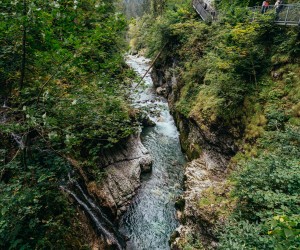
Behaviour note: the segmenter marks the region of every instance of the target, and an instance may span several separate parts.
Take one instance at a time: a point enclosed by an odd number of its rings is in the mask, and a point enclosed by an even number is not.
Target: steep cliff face
[[[216,119],[214,122],[209,122],[194,113],[194,114],[187,117],[181,114],[176,107],[176,103],[179,99],[180,91],[184,84],[181,79],[178,78],[175,73],[175,69],[176,63],[164,65],[157,65],[157,68],[154,68],[152,72],[152,77],[158,92],[159,92],[167,97],[170,107],[175,119],[178,128],[180,132],[181,145],[190,160],[198,158],[203,158],[211,168],[223,170],[225,169],[229,159],[234,155],[237,150],[235,140],[239,138],[239,132],[233,131],[231,127],[226,126]]]
[[[230,128],[217,123],[208,123],[195,115],[188,117],[181,114],[176,108],[176,101],[178,101],[181,89],[183,85],[182,80],[177,77],[175,73],[175,63],[164,65],[156,65],[152,72],[152,76],[157,88],[157,92],[167,97],[178,128],[180,132],[180,140],[182,148],[190,161],[185,167],[185,191],[178,203],[178,216],[182,224],[175,232],[171,240],[172,249],[182,249],[182,247],[187,245],[189,240],[197,238],[202,240],[201,244],[215,246],[213,232],[216,221],[220,222],[223,218],[215,211],[219,209],[220,204],[206,206],[202,206],[201,201],[207,198],[207,193],[212,188],[219,191],[222,189],[222,193],[219,192],[218,196],[226,196],[228,192],[225,181],[224,181],[229,161],[238,149],[234,141],[238,138],[237,134],[232,133]]]
[[[99,185],[94,182],[90,182],[87,184],[89,191],[99,199],[102,205],[108,209],[114,216],[118,216],[127,209],[126,207],[130,202],[140,184],[140,176],[142,172],[151,172],[152,159],[148,151],[141,142],[139,135],[133,135],[124,144],[120,144],[112,150],[108,150],[104,152],[101,158],[100,167],[104,169],[104,177]]]
[[[77,170],[70,179],[67,186],[62,188],[75,203],[79,205],[78,210],[78,219],[80,222],[80,227],[83,234],[87,235],[89,246],[93,249],[122,249],[126,238],[118,232],[116,223],[120,214],[126,211],[126,209],[140,184],[140,179],[141,173],[151,171],[152,159],[148,151],[142,144],[140,140],[139,134],[131,136],[122,143],[117,145],[113,148],[102,152],[98,168],[102,168],[103,174],[100,182],[95,180],[93,175],[87,170],[80,168],[76,162],[71,160],[73,165]]]

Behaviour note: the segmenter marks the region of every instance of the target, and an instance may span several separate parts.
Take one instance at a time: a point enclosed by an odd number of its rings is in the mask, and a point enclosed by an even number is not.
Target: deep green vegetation
[[[229,176],[231,189],[226,199],[233,200],[227,204],[235,204],[227,218],[227,222],[219,227],[216,233],[219,239],[219,249],[300,249],[300,243],[300,136],[300,67],[300,35],[298,27],[286,27],[273,25],[274,13],[262,14],[255,22],[251,22],[246,7],[250,1],[221,1],[216,5],[222,12],[219,22],[210,24],[202,22],[192,8],[189,1],[169,1],[165,7],[165,12],[153,21],[153,16],[149,14],[133,23],[130,30],[132,51],[143,51],[152,58],[165,46],[164,52],[157,63],[157,68],[171,68],[176,61],[176,68],[172,69],[178,76],[180,83],[175,91],[179,92],[174,111],[189,119],[194,120],[202,130],[209,131],[212,127],[225,129],[236,140],[239,150],[236,156],[232,158]],[[252,0],[250,6],[257,2]]]
[[[111,147],[120,140],[127,137],[136,129],[126,98],[126,80],[130,74],[123,61],[122,48],[126,48],[123,37],[126,26],[126,22],[123,16],[115,11],[114,4],[109,0],[57,1],[43,1],[37,0],[11,1],[5,0],[0,2],[0,136],[0,249],[80,249],[87,246],[87,237],[82,237],[75,210],[59,189],[59,185],[66,179],[66,175],[73,167],[70,159],[76,159],[77,167],[85,168],[89,178],[98,178],[101,170],[96,167],[101,150],[106,147]]]

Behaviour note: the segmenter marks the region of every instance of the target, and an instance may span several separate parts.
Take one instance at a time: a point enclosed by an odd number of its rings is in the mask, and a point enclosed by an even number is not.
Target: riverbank
[[[184,168],[184,193],[178,198],[177,205],[178,213],[181,223],[180,227],[176,229],[171,238],[171,249],[182,249],[186,246],[191,245],[208,248],[214,248],[217,244],[217,239],[215,235],[216,224],[223,223],[234,205],[234,202],[225,202],[231,190],[231,186],[226,181],[227,169],[231,159],[237,151],[236,138],[229,133],[227,129],[219,125],[204,124],[195,117],[186,117],[177,110],[176,105],[182,86],[181,79],[174,73],[171,76],[170,72],[176,71],[176,64],[171,62],[162,67],[159,61],[152,71],[152,77],[156,83],[157,90],[165,90],[160,93],[167,98],[179,132],[181,146],[189,161]]]

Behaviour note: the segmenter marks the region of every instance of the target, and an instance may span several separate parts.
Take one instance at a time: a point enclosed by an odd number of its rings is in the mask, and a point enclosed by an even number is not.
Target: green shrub
[[[226,225],[221,233],[219,237],[219,242],[218,249],[225,250],[248,250],[261,249],[268,250],[274,249],[272,242],[267,236],[260,235],[263,231],[262,225],[256,224],[251,223],[245,220],[241,221],[232,220],[226,222]]]
[[[281,215],[283,216],[274,216],[271,220],[267,221],[266,225],[269,227],[268,235],[272,236],[272,240],[276,250],[280,250],[287,249],[291,250],[294,249],[299,249],[300,247],[300,217],[298,213],[297,215],[291,216]]]

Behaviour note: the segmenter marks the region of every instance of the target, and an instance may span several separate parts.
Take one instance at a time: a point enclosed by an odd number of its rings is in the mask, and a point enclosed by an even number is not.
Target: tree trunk
[[[26,58],[26,21],[27,9],[27,5],[26,0],[23,0],[23,27],[22,44],[22,52],[21,69],[21,75],[20,79],[19,88],[22,89],[24,85],[25,72]]]

